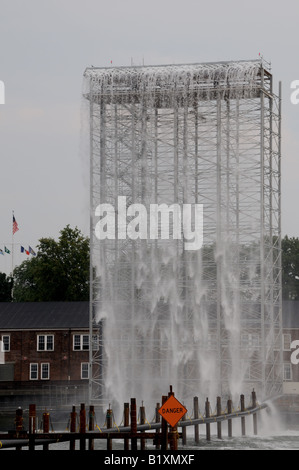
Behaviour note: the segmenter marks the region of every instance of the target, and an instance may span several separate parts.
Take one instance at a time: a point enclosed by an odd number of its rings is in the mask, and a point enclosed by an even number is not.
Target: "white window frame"
[[[241,335],[241,345],[242,349],[249,350],[256,350],[259,348],[260,344],[259,335],[257,334],[247,333],[245,333]]]
[[[54,334],[39,334],[41,335],[37,335],[37,351],[42,352],[46,351],[49,352],[54,351]],[[44,349],[41,349],[40,346],[40,338],[43,337],[44,337]],[[48,338],[51,337],[52,337],[52,348],[48,347]]]
[[[30,380],[49,380],[50,378],[50,363],[40,363],[42,364],[34,363],[30,363],[30,369],[29,373],[30,377]],[[44,366],[48,366],[46,368],[46,375],[45,373]],[[33,374],[37,376],[33,378]],[[32,369],[34,368],[35,370]]]
[[[30,380],[38,380],[38,375],[39,377],[38,371],[39,373],[38,363],[30,363]],[[32,376],[33,370],[32,372],[33,366],[36,366],[36,377],[34,377]]]
[[[81,379],[89,379],[89,363],[81,363]],[[87,375],[85,378],[84,374],[86,374],[87,371]],[[82,370],[85,369],[87,370]]]
[[[283,350],[286,351],[290,351],[291,349],[291,334],[287,333],[284,333],[283,336]],[[290,345],[287,347],[285,346]]]
[[[73,350],[76,351],[89,351],[90,347],[89,342],[89,334],[74,334],[73,337]],[[84,338],[86,338],[87,336],[87,348],[85,347],[86,345]],[[78,339],[79,337],[79,341],[78,343]]]
[[[292,381],[292,368],[291,363],[284,363],[283,366],[283,380],[286,381]]]
[[[2,335],[1,340],[1,352],[10,352],[10,335]],[[4,338],[8,338],[8,349],[5,348],[5,343]]]
[[[98,351],[99,349],[99,335],[97,334],[93,335],[92,336],[92,350],[94,351]]]
[[[50,378],[50,363],[41,363],[40,368],[41,380],[49,380]],[[45,377],[44,374],[43,366],[47,366],[46,375]]]

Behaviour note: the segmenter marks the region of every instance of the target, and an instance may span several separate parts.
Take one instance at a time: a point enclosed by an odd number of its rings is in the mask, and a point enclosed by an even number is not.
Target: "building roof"
[[[75,301],[73,302],[0,302],[0,330],[11,330],[15,329],[19,330],[28,329],[57,329],[80,328],[85,329],[89,327],[89,301]],[[283,328],[299,328],[299,301],[283,301],[282,310]]]
[[[54,329],[85,328],[89,327],[89,301],[81,301],[76,302],[0,302],[0,330],[9,329],[11,330],[15,329],[19,330],[28,329]]]

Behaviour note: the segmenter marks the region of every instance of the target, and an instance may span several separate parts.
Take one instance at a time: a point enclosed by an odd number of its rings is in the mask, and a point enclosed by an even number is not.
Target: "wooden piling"
[[[113,414],[112,410],[109,404],[109,408],[107,409],[106,416],[106,425],[107,429],[109,429],[113,427]],[[107,438],[107,450],[112,450],[112,440],[111,438]]]
[[[81,404],[79,420],[79,431],[81,436],[80,439],[80,450],[82,451],[86,450],[86,441],[85,437],[86,429],[86,415],[85,404]]]
[[[35,433],[36,431],[36,405],[34,404],[30,404],[29,407],[29,433]]]
[[[173,427],[171,425],[168,434],[168,438],[170,446],[170,450],[178,450],[178,436],[177,425]]]
[[[199,417],[199,405],[198,398],[196,395],[193,400],[194,415],[194,419],[198,419]],[[199,425],[197,424],[195,425],[194,426],[194,437],[195,443],[199,443]]]
[[[75,433],[76,431],[76,425],[77,415],[75,406],[72,406],[72,410],[70,418],[70,431],[71,433]],[[71,439],[70,442],[70,450],[75,450],[76,444],[76,443],[75,439]]]
[[[245,418],[243,415],[241,418],[241,432],[242,436],[245,436],[246,432],[245,431]],[[245,411],[245,398],[243,394],[240,396],[241,408],[241,412]]]
[[[166,420],[162,417],[161,432],[161,450],[164,451],[168,449],[168,425]],[[162,406],[164,405],[168,398],[167,396],[162,396]]]
[[[210,416],[210,403],[208,399],[209,398],[206,398],[205,407],[205,414],[206,418],[209,418]],[[206,423],[206,438],[209,442],[211,440],[210,425],[210,423]]]
[[[89,431],[94,431],[94,420],[95,416],[94,407],[93,405],[90,405],[89,410]],[[94,450],[94,441],[93,439],[89,439],[89,450]]]
[[[49,433],[50,429],[50,416],[48,412],[44,412],[43,415],[43,432],[45,433]],[[44,451],[48,451],[49,449],[49,445],[50,444],[47,443],[43,444],[43,449]]]
[[[17,435],[23,431],[24,430],[23,425],[23,411],[21,407],[20,407],[16,410],[15,419],[15,427]],[[21,448],[20,446],[16,446],[16,450],[20,452]]]
[[[29,407],[29,449],[30,451],[35,450],[34,437],[34,435],[36,431],[36,405],[34,404],[30,404]]]
[[[158,403],[156,404],[155,421],[156,423],[160,423],[161,421],[161,416],[159,412],[158,411],[160,408],[160,403]],[[160,432],[159,428],[158,430],[157,428],[156,433],[157,437],[156,446],[155,445],[156,450],[160,450],[161,446],[159,441],[158,439]]]
[[[256,435],[258,434],[257,429],[257,414],[255,413],[253,413],[253,429],[254,435]],[[256,393],[253,388],[252,395],[252,407],[255,408],[256,408],[257,404],[256,397]]]
[[[18,408],[16,411],[15,420],[15,425],[16,431],[17,433],[23,430],[23,412],[22,408]]]
[[[140,408],[140,424],[145,424],[145,408],[142,402],[142,406]],[[142,438],[141,440],[140,447],[141,450],[145,450],[146,446],[146,440]]]
[[[232,438],[232,419],[228,419],[228,437]],[[230,414],[232,413],[232,400],[230,399],[228,399],[227,404],[227,413]]]
[[[218,417],[221,416],[222,411],[221,406],[221,397],[218,396],[217,398],[217,402],[216,406],[217,410],[217,415]],[[222,439],[222,425],[221,421],[217,421],[217,435],[218,439]]]
[[[130,420],[130,404],[128,403],[124,403],[124,426],[129,426]],[[129,450],[129,440],[130,439],[126,438],[124,440],[124,450]]]
[[[184,426],[182,428],[182,444],[185,445],[187,444],[187,428],[188,427]],[[181,421],[185,421],[186,419],[186,413],[183,417],[182,415]]]
[[[136,398],[131,398],[131,432],[132,434],[136,434],[137,432],[137,421],[136,402]],[[133,451],[137,451],[137,439],[136,437],[132,437],[131,440],[131,450]]]

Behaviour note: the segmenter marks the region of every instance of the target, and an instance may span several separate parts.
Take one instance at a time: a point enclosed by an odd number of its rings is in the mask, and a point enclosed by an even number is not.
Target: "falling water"
[[[103,326],[103,354],[102,358],[104,395],[117,408],[132,397],[154,406],[167,393],[171,383],[177,397],[187,404],[193,396],[212,397],[220,394],[236,397],[247,387],[263,389],[263,329],[261,288],[267,295],[270,284],[267,277],[274,264],[266,268],[264,238],[277,233],[277,228],[266,224],[261,209],[273,195],[261,192],[263,173],[261,158],[261,114],[264,110],[260,90],[264,70],[260,61],[226,63],[176,66],[87,69],[85,73],[87,88],[85,95],[90,103],[91,149],[92,262],[95,272],[93,287],[94,324]],[[127,226],[135,219],[134,238],[117,236],[127,228],[117,225],[118,217],[117,204],[119,196],[126,196],[126,211],[133,204],[142,204],[149,216],[151,204],[178,204],[181,211],[184,204],[203,204],[203,246],[196,250],[185,250],[182,228],[180,238],[174,236],[174,220],[170,217],[170,239],[152,239],[147,217],[147,237],[141,238],[141,220],[137,211],[122,219]],[[100,240],[95,236],[95,228],[100,219],[96,208],[105,203],[115,208],[116,238]],[[268,300],[268,307],[274,325],[272,304]],[[269,351],[273,354],[273,342]]]

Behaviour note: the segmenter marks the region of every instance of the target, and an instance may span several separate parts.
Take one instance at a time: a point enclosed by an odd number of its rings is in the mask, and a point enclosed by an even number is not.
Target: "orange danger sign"
[[[177,424],[180,419],[184,416],[187,411],[187,409],[172,395],[168,399],[161,407],[158,411],[161,416],[173,427]]]

